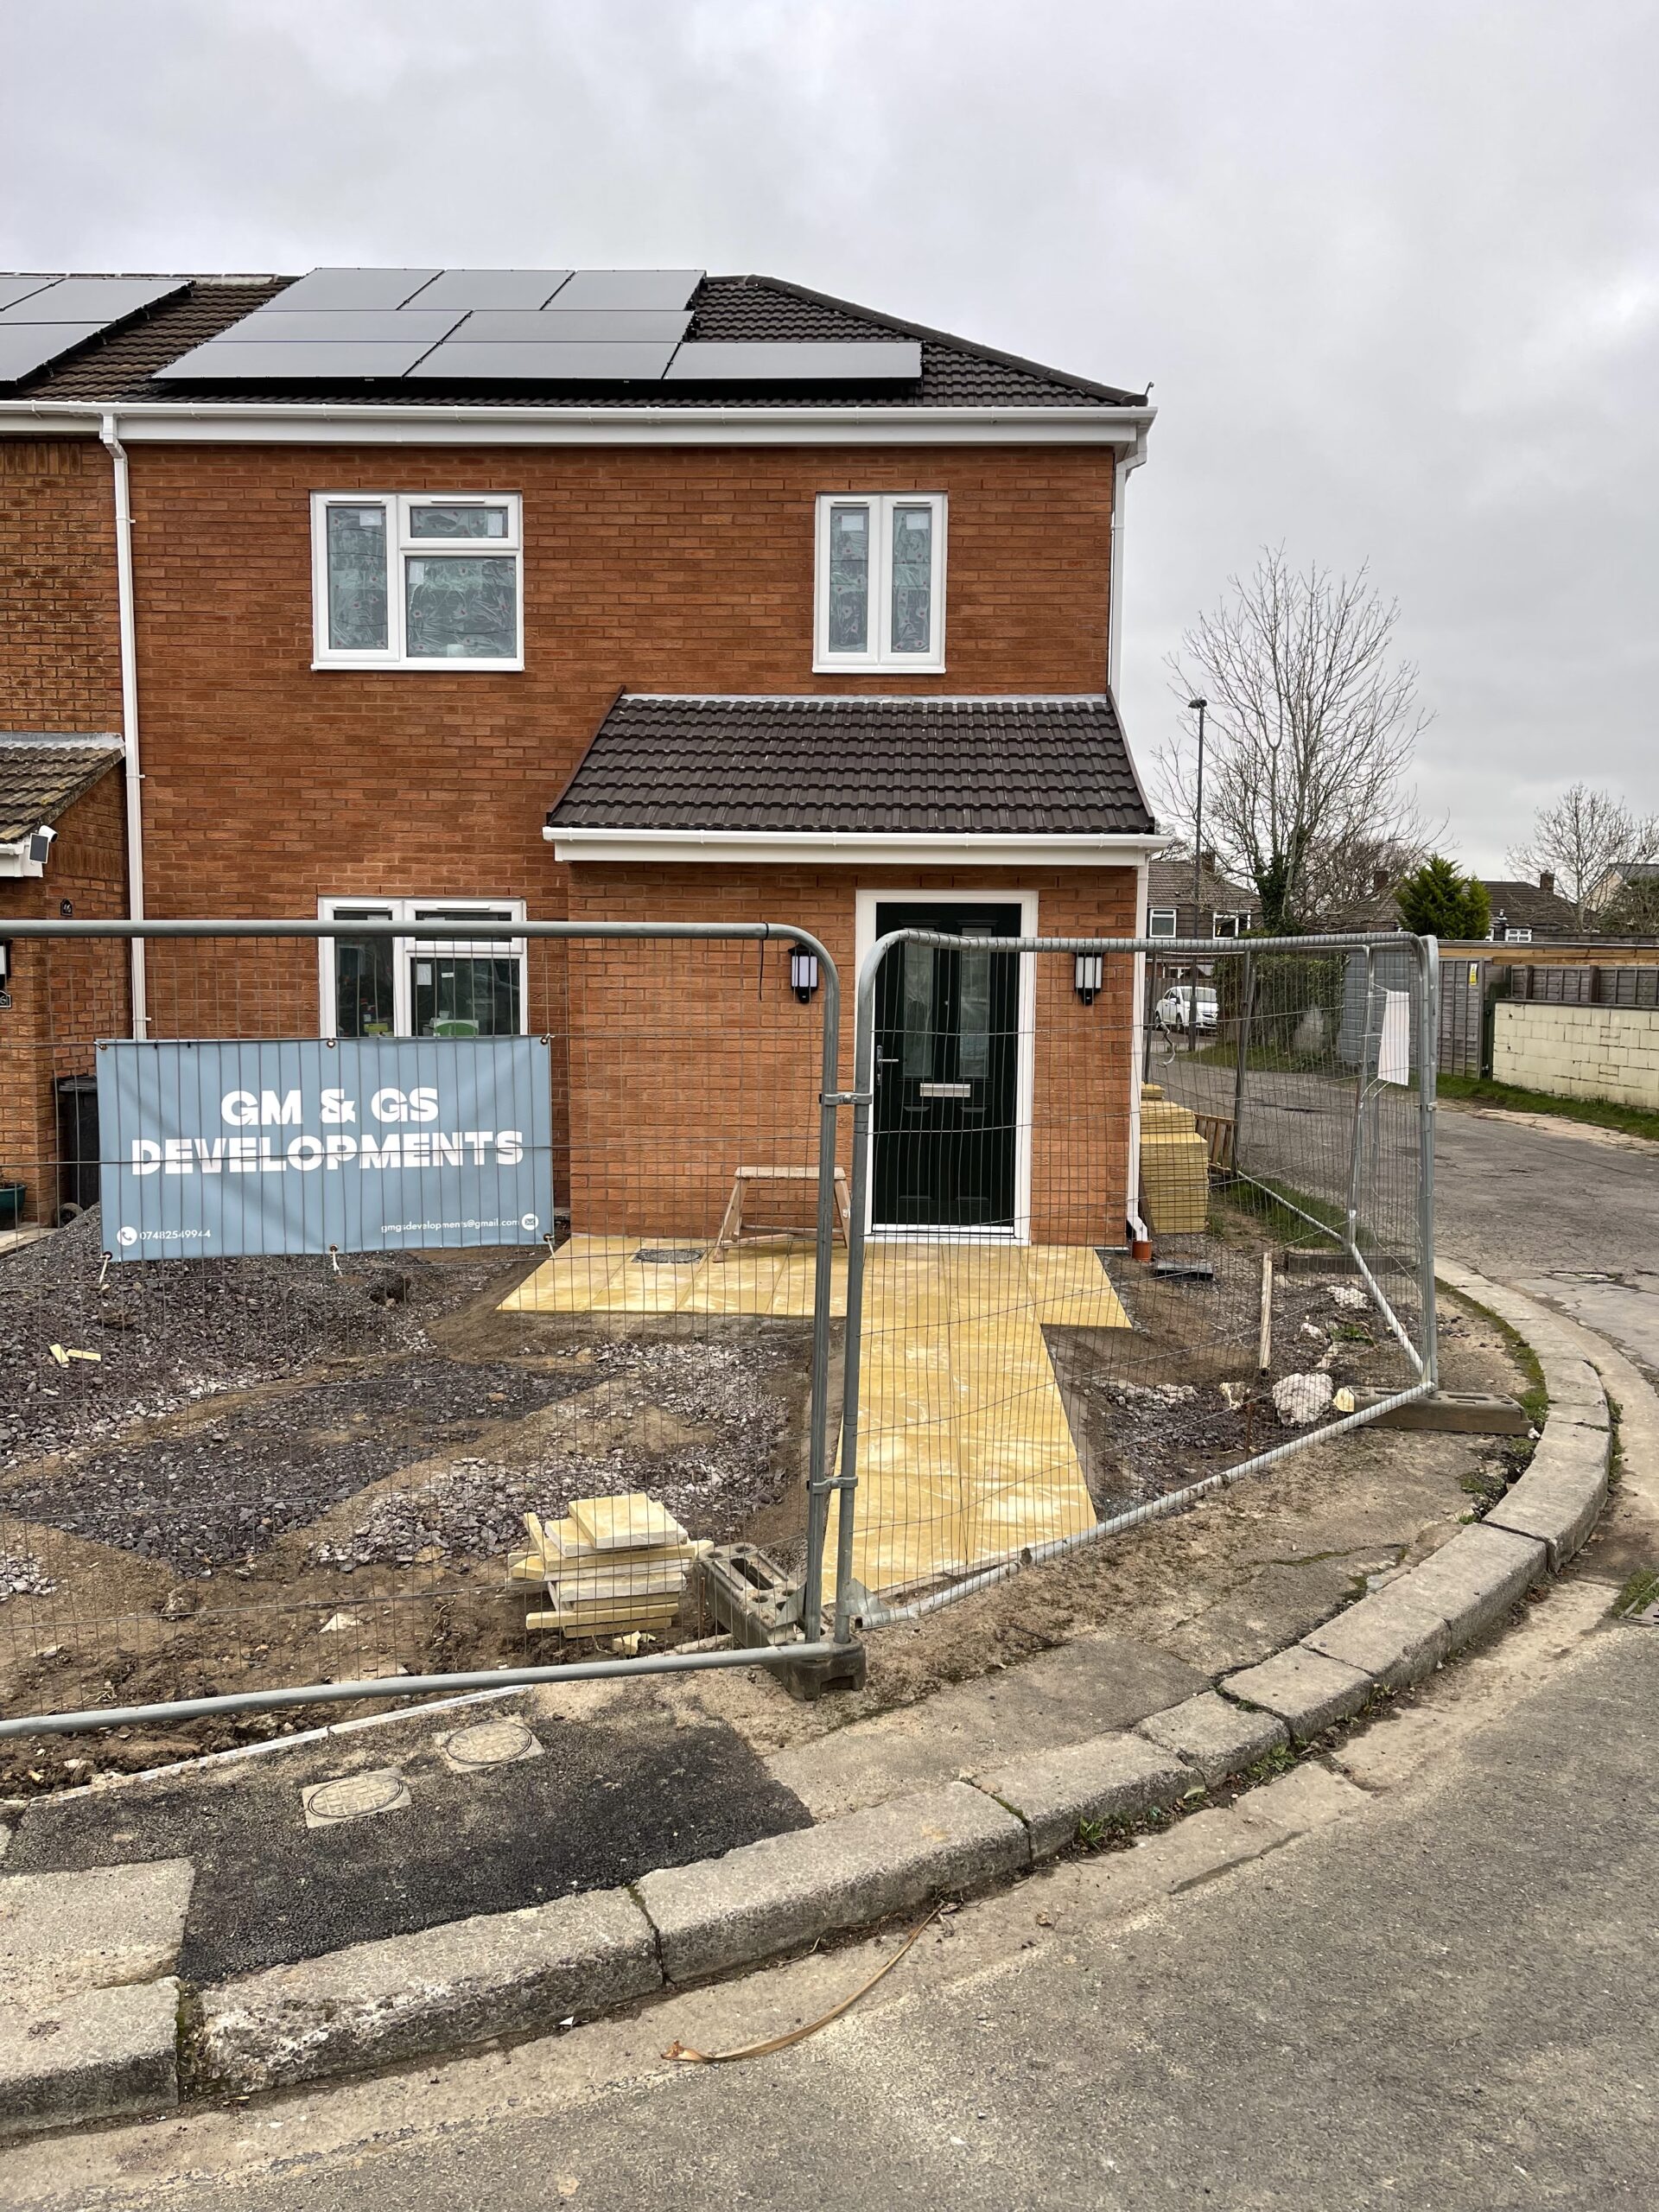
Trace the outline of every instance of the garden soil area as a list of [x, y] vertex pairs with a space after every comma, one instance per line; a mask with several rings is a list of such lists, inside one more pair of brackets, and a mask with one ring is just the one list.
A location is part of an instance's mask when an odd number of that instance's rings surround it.
[[[621, 1323], [496, 1310], [533, 1259], [509, 1250], [405, 1256], [334, 1271], [326, 1262], [249, 1259], [191, 1272], [148, 1266], [113, 1270], [99, 1289], [96, 1220], [0, 1261], [0, 1708], [13, 1712], [137, 1704], [304, 1682], [560, 1662], [594, 1649], [524, 1629], [539, 1589], [505, 1579], [527, 1510], [556, 1520], [580, 1497], [639, 1489], [660, 1501], [697, 1538], [760, 1541], [787, 1554], [803, 1522], [808, 1324], [725, 1322], [693, 1338], [671, 1321]], [[103, 1767], [135, 1769], [340, 1718], [337, 1707], [181, 1722], [168, 1730], [0, 1744], [0, 1794], [79, 1783]], [[102, 1355], [62, 1366], [50, 1344]]]

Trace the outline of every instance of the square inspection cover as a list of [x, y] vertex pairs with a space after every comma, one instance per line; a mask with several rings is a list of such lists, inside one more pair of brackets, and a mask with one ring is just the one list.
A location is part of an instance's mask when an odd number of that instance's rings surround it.
[[389, 1768], [337, 1777], [302, 1788], [301, 1795], [308, 1828], [332, 1827], [409, 1807], [412, 1800], [401, 1771]]

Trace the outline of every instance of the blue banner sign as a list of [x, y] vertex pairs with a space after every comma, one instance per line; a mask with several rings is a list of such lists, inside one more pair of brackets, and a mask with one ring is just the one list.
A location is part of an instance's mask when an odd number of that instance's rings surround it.
[[103, 1215], [105, 1247], [120, 1260], [535, 1243], [552, 1230], [550, 1049], [543, 1039], [517, 1036], [458, 1039], [367, 1039], [99, 1043], [98, 1061]]

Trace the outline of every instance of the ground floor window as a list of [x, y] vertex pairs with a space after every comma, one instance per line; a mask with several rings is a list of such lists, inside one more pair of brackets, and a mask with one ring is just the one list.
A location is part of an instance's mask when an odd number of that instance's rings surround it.
[[[472, 1036], [525, 1033], [524, 938], [436, 937], [426, 925], [487, 921], [509, 925], [525, 918], [523, 900], [329, 899], [321, 902], [321, 916], [337, 925], [336, 933], [321, 942], [321, 1030], [327, 1036]], [[391, 921], [404, 926], [396, 936], [353, 936], [351, 924]]]

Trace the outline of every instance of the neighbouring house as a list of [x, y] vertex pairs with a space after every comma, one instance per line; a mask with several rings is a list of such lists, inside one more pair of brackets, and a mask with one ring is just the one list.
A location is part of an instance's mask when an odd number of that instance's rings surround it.
[[[1573, 906], [1555, 892], [1554, 874], [1544, 871], [1536, 884], [1525, 880], [1480, 880], [1489, 896], [1491, 918], [1488, 942], [1522, 944], [1540, 940], [1576, 939], [1585, 934], [1576, 922]], [[1343, 913], [1333, 925], [1345, 931], [1376, 932], [1403, 929], [1398, 906], [1396, 881], [1389, 870], [1376, 870], [1370, 896]]]
[[32, 957], [25, 942], [6, 934], [10, 917], [111, 919], [125, 913], [126, 894], [120, 738], [15, 732], [0, 734], [0, 1237], [24, 1224], [49, 1224], [90, 1193], [90, 1169], [97, 1154], [84, 1141], [91, 1128], [86, 1097], [92, 1078], [93, 1034], [125, 1034], [130, 1018], [127, 961], [122, 947], [89, 940], [62, 948], [50, 964]]
[[[1195, 905], [1192, 853], [1166, 852], [1148, 863], [1147, 935], [1154, 938], [1234, 939], [1260, 928], [1261, 902], [1255, 888], [1230, 880], [1219, 870], [1216, 851], [1205, 848], [1199, 858], [1198, 896]], [[1188, 974], [1187, 962], [1156, 957], [1154, 962], [1154, 982], [1173, 981]], [[1199, 959], [1198, 970], [1202, 977], [1213, 974], [1213, 963]]]
[[[843, 975], [847, 1077], [857, 960], [880, 931], [913, 923], [951, 932], [1133, 935], [1145, 924], [1157, 833], [1116, 715], [1126, 489], [1154, 418], [1145, 397], [767, 277], [680, 271], [426, 270], [315, 270], [302, 278], [0, 276], [0, 728], [104, 766], [61, 809], [42, 874], [0, 884], [0, 912], [115, 912], [124, 819], [133, 912], [155, 916], [322, 917], [336, 924], [321, 953], [261, 960], [258, 987], [185, 991], [155, 944], [112, 971], [107, 1027], [147, 1034], [421, 1034], [438, 1025], [555, 1033], [569, 1202], [580, 1224], [712, 1233], [748, 1115], [707, 1039], [736, 969], [680, 967], [648, 1084], [608, 1063], [611, 1010], [664, 989], [662, 964], [511, 938], [433, 945], [422, 918], [784, 920], [821, 936]], [[931, 1056], [902, 1133], [878, 1105], [873, 1189], [878, 1224], [977, 1227], [1073, 1243], [1120, 1242], [1135, 1200], [1134, 991], [1126, 963], [1087, 997], [1058, 961], [1025, 978], [997, 956], [970, 989], [963, 956], [937, 961], [926, 1004], [907, 986], [883, 1000], [883, 1051]], [[813, 1128], [818, 1071], [806, 1053], [772, 1072], [794, 1128]], [[1086, 1063], [1116, 1103], [1084, 1143], [1067, 1104], [1071, 1071]], [[0, 1050], [27, 1041], [17, 1019], [40, 948], [20, 940]], [[789, 960], [745, 957], [742, 988], [794, 1001]], [[1211, 926], [1247, 927], [1254, 900], [1217, 876]], [[406, 923], [397, 939], [353, 938], [354, 917]], [[601, 1173], [582, 1133], [603, 1124], [613, 1140]]]
[[1554, 874], [1545, 870], [1535, 883], [1524, 880], [1482, 880], [1491, 906], [1491, 940], [1498, 944], [1523, 944], [1539, 940], [1574, 939], [1585, 934], [1572, 903], [1556, 892]]

